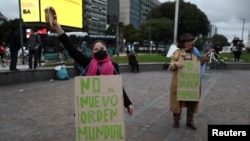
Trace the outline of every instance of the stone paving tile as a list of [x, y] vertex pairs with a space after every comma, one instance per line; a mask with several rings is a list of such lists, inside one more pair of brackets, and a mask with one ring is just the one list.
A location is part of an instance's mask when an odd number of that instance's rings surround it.
[[[134, 104], [135, 112], [133, 116], [129, 116], [125, 110], [125, 125], [126, 141], [207, 141], [207, 124], [250, 124], [250, 102], [249, 104], [250, 97], [249, 93], [250, 89], [249, 85], [250, 81], [250, 72], [237, 70], [225, 71], [206, 71], [202, 83], [202, 96], [200, 102], [201, 103], [199, 112], [195, 116], [195, 123], [198, 128], [196, 132], [185, 127], [186, 116], [185, 118], [185, 108], [183, 111], [179, 129], [173, 129], [172, 113], [169, 110], [169, 89], [171, 78], [171, 72], [165, 71], [149, 72], [145, 72], [137, 74], [133, 73], [122, 73], [123, 85]], [[0, 87], [0, 141], [75, 141], [76, 137], [75, 131], [74, 110], [74, 81], [72, 79], [65, 81], [46, 81], [22, 84], [9, 85]]]

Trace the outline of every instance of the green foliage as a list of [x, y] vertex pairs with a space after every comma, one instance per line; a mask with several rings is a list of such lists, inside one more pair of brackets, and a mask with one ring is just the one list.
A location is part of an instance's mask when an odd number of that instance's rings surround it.
[[[148, 40], [149, 38], [149, 34], [151, 35], [151, 40], [155, 41], [156, 42], [161, 42], [168, 43], [172, 42], [173, 34], [173, 29], [174, 29], [173, 25], [174, 25], [173, 21], [167, 18], [159, 18], [155, 19], [152, 19], [147, 21], [143, 24], [141, 26], [141, 30], [144, 40]], [[150, 31], [152, 33], [149, 33]]]
[[212, 38], [212, 43], [215, 45], [218, 41], [221, 46], [226, 46], [230, 45], [228, 42], [227, 38], [223, 35], [217, 34], [215, 34]]
[[[137, 59], [139, 63], [143, 63], [158, 62], [168, 62], [170, 59], [164, 56], [157, 55], [157, 54], [146, 55], [142, 54], [144, 55], [139, 55], [138, 54]], [[122, 56], [116, 57], [118, 56], [114, 56], [110, 59], [113, 59], [111, 60], [119, 64], [126, 63], [128, 63], [128, 57], [126, 56]]]
[[5, 43], [8, 35], [8, 33], [11, 29], [15, 29], [16, 30], [18, 34], [20, 34], [20, 30], [19, 26], [20, 28], [19, 23], [19, 19], [13, 19], [15, 20], [11, 20], [2, 24], [1, 26], [0, 24], [0, 39], [1, 41], [5, 41]]
[[126, 42], [132, 43], [136, 41], [140, 41], [141, 40], [141, 36], [139, 31], [131, 24], [130, 24], [126, 26], [125, 25], [123, 30], [124, 36], [124, 37], [126, 40]]
[[106, 32], [107, 35], [116, 35], [116, 34], [117, 28], [116, 30], [117, 26], [115, 24], [111, 24], [108, 28]]
[[[232, 53], [221, 53], [223, 54], [218, 54], [222, 57], [227, 59], [224, 59], [226, 63], [227, 62], [233, 62], [234, 60], [234, 54]], [[240, 58], [242, 59], [240, 60], [243, 60], [245, 62], [250, 63], [250, 53], [244, 52], [243, 52]]]
[[[209, 22], [207, 17], [196, 5], [192, 4], [189, 2], [180, 1], [179, 8], [179, 12], [178, 31], [178, 35], [182, 34], [180, 33], [185, 33], [187, 32], [192, 34], [195, 36], [203, 35], [207, 35], [209, 31], [209, 28], [210, 22]], [[166, 2], [157, 7], [152, 10], [152, 17], [155, 18], [162, 18], [164, 17], [172, 20], [173, 21], [174, 21], [175, 15], [175, 2]]]

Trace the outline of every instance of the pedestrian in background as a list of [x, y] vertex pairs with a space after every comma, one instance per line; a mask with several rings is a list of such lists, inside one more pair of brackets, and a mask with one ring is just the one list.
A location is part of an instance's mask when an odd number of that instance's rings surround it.
[[134, 73], [136, 69], [137, 74], [138, 72], [139, 74], [139, 64], [137, 58], [136, 60], [136, 56], [135, 53], [131, 52], [130, 53], [128, 57], [129, 63], [129, 64], [131, 67], [131, 72]]
[[18, 52], [21, 47], [19, 35], [18, 37], [18, 33], [17, 33], [15, 28], [14, 28], [12, 29], [11, 29], [8, 35], [7, 40], [8, 45], [9, 43], [10, 55], [10, 71], [18, 71], [20, 70], [16, 68], [17, 66], [18, 56]]
[[6, 43], [5, 42], [1, 42], [0, 47], [0, 55], [1, 59], [2, 67], [6, 67], [5, 66], [6, 61], [5, 63], [5, 57], [4, 59], [6, 52]]
[[[86, 76], [107, 75], [118, 75], [119, 73], [119, 67], [117, 63], [111, 61], [110, 56], [107, 52], [107, 48], [105, 42], [101, 40], [97, 40], [93, 42], [91, 46], [92, 52], [92, 56], [88, 57], [81, 52], [75, 47], [73, 46], [68, 37], [63, 30], [59, 24], [55, 21], [54, 24], [54, 28], [58, 34], [60, 42], [62, 43], [69, 54], [72, 58], [86, 69]], [[123, 94], [124, 106], [126, 107], [129, 114], [132, 115], [134, 111], [134, 109], [131, 101], [127, 95], [123, 87]]]
[[[86, 75], [85, 68], [77, 62], [75, 61], [74, 65], [75, 71], [76, 72], [75, 75], [79, 75], [84, 76]], [[87, 53], [87, 44], [84, 40], [82, 43], [78, 48], [78, 50], [84, 54], [85, 55], [87, 55], [86, 51]]]
[[233, 45], [232, 49], [231, 49], [234, 55], [234, 62], [239, 62], [241, 54], [242, 54], [242, 49], [244, 46], [242, 42], [244, 42], [237, 37], [235, 37], [232, 42], [233, 44]]
[[210, 38], [208, 38], [203, 45], [203, 49], [204, 53], [206, 53], [210, 50], [213, 49], [213, 43], [212, 43]]
[[197, 128], [194, 124], [194, 113], [198, 112], [199, 101], [178, 101], [177, 98], [177, 88], [178, 72], [183, 66], [184, 65], [180, 62], [187, 60], [198, 61], [200, 61], [202, 65], [204, 63], [208, 60], [208, 56], [211, 52], [211, 50], [208, 51], [204, 56], [200, 56], [198, 52], [198, 54], [194, 52], [193, 42], [194, 38], [188, 33], [182, 34], [178, 42], [177, 47], [178, 48], [173, 54], [171, 58], [171, 61], [168, 70], [172, 71], [173, 72], [170, 89], [170, 109], [173, 113], [173, 118], [174, 122], [173, 126], [176, 128], [179, 128], [180, 124], [179, 125], [182, 109], [182, 108], [186, 107], [187, 108], [186, 121], [186, 126], [193, 130], [196, 130]]
[[42, 60], [42, 55], [45, 51], [45, 47], [43, 42], [42, 39], [42, 35], [41, 34], [39, 35], [38, 33], [39, 44], [40, 42], [38, 50], [38, 66], [42, 66], [42, 61], [41, 58]]
[[[29, 69], [30, 69], [34, 68], [35, 70], [38, 64], [38, 60], [39, 54], [38, 49], [39, 51], [40, 41], [38, 35], [36, 34], [33, 28], [31, 28], [30, 35], [28, 40], [29, 56]], [[34, 63], [33, 61], [34, 58]]]
[[213, 48], [215, 52], [215, 58], [218, 59], [219, 52], [222, 51], [222, 48], [219, 41], [218, 40]]

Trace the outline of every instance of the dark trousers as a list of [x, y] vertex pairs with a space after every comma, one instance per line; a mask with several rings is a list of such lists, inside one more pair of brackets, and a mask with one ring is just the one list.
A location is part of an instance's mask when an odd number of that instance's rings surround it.
[[234, 52], [234, 60], [235, 62], [239, 62], [241, 54], [241, 52]]
[[137, 61], [133, 61], [128, 64], [131, 66], [131, 72], [135, 72], [135, 69], [138, 73], [139, 71], [139, 65]]
[[[29, 52], [29, 68], [32, 69], [32, 65], [34, 69], [35, 68], [37, 67], [38, 55], [38, 50], [32, 49], [30, 49]], [[34, 58], [34, 63], [33, 60], [33, 56]]]
[[39, 62], [37, 62], [40, 67], [41, 65], [41, 61], [42, 53], [42, 49], [39, 49], [38, 52], [38, 60], [37, 61]]
[[[194, 112], [194, 110], [196, 102], [193, 102], [189, 101], [191, 102], [186, 102], [187, 106], [186, 122], [188, 124], [193, 124]], [[173, 113], [173, 115], [174, 121], [175, 121], [179, 122], [180, 120], [181, 113]], [[181, 112], [181, 109], [180, 110]]]
[[18, 54], [18, 50], [14, 49], [10, 49], [10, 55], [11, 59], [10, 66], [10, 70], [15, 70], [17, 65]]

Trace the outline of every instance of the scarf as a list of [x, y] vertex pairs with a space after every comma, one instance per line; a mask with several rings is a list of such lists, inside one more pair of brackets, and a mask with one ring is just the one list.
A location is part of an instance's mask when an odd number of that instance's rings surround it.
[[98, 64], [101, 64], [101, 70], [98, 71], [100, 71], [100, 75], [112, 75], [114, 72], [114, 68], [109, 55], [107, 55], [107, 57], [102, 60], [98, 60], [92, 56], [92, 58], [86, 75], [88, 76], [92, 76], [96, 75], [98, 68]]
[[[202, 58], [204, 56], [200, 54], [198, 49], [195, 47], [193, 47], [193, 54], [199, 58]], [[206, 67], [206, 63], [205, 63], [201, 65], [200, 72], [200, 77], [201, 79], [205, 71]]]

